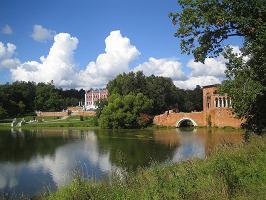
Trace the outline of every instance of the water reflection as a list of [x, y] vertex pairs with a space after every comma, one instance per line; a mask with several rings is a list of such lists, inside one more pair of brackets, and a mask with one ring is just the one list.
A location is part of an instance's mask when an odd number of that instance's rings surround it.
[[225, 133], [225, 131], [220, 129], [203, 129], [184, 131], [179, 129], [157, 130], [122, 130], [118, 131], [104, 130], [52, 129], [10, 130], [4, 129], [0, 131], [0, 192], [22, 192], [30, 196], [42, 191], [47, 187], [51, 190], [66, 184], [72, 180], [74, 171], [78, 170], [84, 177], [97, 180], [108, 176], [114, 171], [131, 170], [135, 170], [139, 167], [148, 167], [153, 162], [176, 162], [189, 159], [194, 157], [203, 158], [211, 152], [213, 148], [219, 144], [226, 143], [234, 143], [241, 142], [242, 136], [239, 131]]

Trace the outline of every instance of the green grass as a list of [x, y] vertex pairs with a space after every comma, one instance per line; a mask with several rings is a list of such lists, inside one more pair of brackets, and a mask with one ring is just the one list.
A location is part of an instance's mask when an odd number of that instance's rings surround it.
[[44, 118], [45, 122], [43, 122], [28, 124], [27, 124], [22, 127], [93, 127], [97, 126], [97, 122], [96, 118], [91, 116], [89, 117], [84, 117], [82, 122], [79, 116], [72, 116], [70, 117], [62, 120], [60, 119], [48, 118]]
[[85, 181], [80, 178], [76, 178], [70, 185], [61, 188], [56, 192], [42, 198], [44, 199], [51, 200], [75, 199], [79, 200], [92, 199], [167, 199], [186, 199], [190, 200], [203, 199], [235, 199], [239, 200], [246, 199], [265, 199], [266, 195], [266, 137], [262, 137], [254, 136], [249, 143], [245, 143], [235, 146], [231, 145], [221, 147], [213, 152], [211, 156], [204, 160], [196, 160], [188, 161], [177, 164], [156, 165], [148, 169], [141, 169], [136, 173], [126, 175], [123, 179], [113, 175], [112, 181], [92, 182]]
[[[93, 127], [97, 126], [97, 122], [96, 117], [92, 116], [89, 116], [83, 117], [83, 121], [82, 122], [80, 116], [71, 116], [66, 119], [63, 119], [59, 117], [35, 117], [38, 121], [38, 123], [34, 123], [28, 124], [23, 125], [23, 127]], [[4, 122], [0, 123], [0, 127], [10, 127], [13, 119], [11, 120], [4, 120], [2, 121]], [[24, 118], [26, 122], [34, 119], [34, 116], [26, 116]], [[21, 119], [24, 117], [19, 117], [21, 118], [17, 118], [17, 119]]]

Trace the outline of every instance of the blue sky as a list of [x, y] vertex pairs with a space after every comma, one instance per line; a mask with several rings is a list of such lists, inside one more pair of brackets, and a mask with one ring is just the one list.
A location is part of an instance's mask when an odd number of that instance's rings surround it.
[[[113, 78], [117, 73], [134, 69], [139, 65], [138, 69], [145, 71], [147, 75], [154, 72], [155, 75], [171, 76], [177, 86], [187, 88], [194, 87], [198, 79], [199, 84], [206, 84], [207, 79], [204, 75], [209, 77], [209, 83], [221, 81], [223, 77], [221, 72], [224, 66], [220, 66], [217, 73], [205, 74], [207, 68], [214, 64], [224, 64], [222, 59], [215, 60], [211, 60], [209, 65], [200, 65], [193, 63], [190, 56], [181, 54], [179, 46], [179, 40], [174, 37], [175, 28], [168, 17], [168, 13], [172, 11], [176, 11], [180, 9], [176, 0], [141, 0], [130, 1], [128, 0], [92, 0], [88, 1], [82, 0], [76, 1], [72, 0], [58, 1], [53, 1], [49, 0], [43, 1], [30, 0], [26, 1], [14, 0], [0, 0], [0, 41], [7, 50], [7, 43], [12, 43], [16, 48], [7, 59], [16, 59], [16, 66], [12, 65], [12, 69], [8, 66], [0, 66], [0, 82], [4, 82], [18, 80], [31, 80], [32, 74], [24, 64], [31, 60], [40, 63], [30, 67], [31, 69], [41, 65], [40, 56], [47, 56], [54, 42], [53, 38], [56, 34], [63, 33], [68, 33], [67, 40], [73, 37], [77, 38], [79, 44], [72, 44], [77, 46], [72, 49], [74, 62], [65, 62], [64, 67], [69, 68], [65, 65], [75, 65], [75, 73], [86, 69], [89, 62], [96, 62], [90, 66], [96, 70], [104, 70], [96, 61], [99, 55], [105, 52], [106, 45], [105, 40], [110, 34], [113, 31], [119, 30], [121, 36], [116, 36], [121, 43], [123, 38], [127, 38], [131, 41], [126, 48], [132, 46], [136, 47], [138, 52], [133, 53], [130, 59], [120, 63], [129, 66], [123, 67], [114, 64], [108, 67], [115, 69], [115, 73], [109, 76], [106, 75], [96, 83], [92, 83], [92, 81], [84, 81], [86, 75], [92, 76], [89, 79], [93, 80], [95, 76], [100, 76], [102, 71], [99, 71], [95, 74], [91, 75], [93, 69], [83, 75], [67, 83], [61, 80], [71, 79], [71, 71], [61, 73], [66, 74], [56, 81], [58, 87], [100, 87], [105, 85], [108, 80]], [[53, 36], [48, 39], [35, 40], [32, 35], [36, 24], [49, 32]], [[240, 39], [228, 41], [235, 46], [239, 46]], [[83, 79], [83, 84], [77, 84], [77, 81]], [[52, 67], [47, 69], [53, 70], [57, 64]], [[40, 77], [40, 81], [47, 80]], [[107, 74], [110, 70], [102, 72]], [[194, 69], [198, 66], [201, 70]], [[155, 60], [149, 60], [152, 56]], [[20, 75], [25, 72], [25, 76]], [[9, 31], [6, 31], [8, 25]], [[156, 65], [154, 69], [152, 65]], [[20, 67], [20, 71], [16, 69]]]

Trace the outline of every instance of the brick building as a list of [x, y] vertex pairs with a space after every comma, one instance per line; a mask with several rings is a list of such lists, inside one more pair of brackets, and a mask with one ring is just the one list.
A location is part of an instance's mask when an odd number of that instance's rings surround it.
[[207, 86], [203, 86], [203, 109], [204, 117], [206, 121], [206, 125], [209, 126], [225, 127], [226, 126], [237, 127], [237, 128], [241, 126], [241, 120], [235, 117], [233, 113], [231, 108], [232, 106], [232, 101], [230, 97], [227, 94], [223, 95], [217, 93], [217, 85], [211, 85]]
[[242, 121], [234, 116], [231, 108], [232, 102], [231, 98], [225, 94], [226, 95], [221, 95], [217, 93], [217, 85], [209, 85], [203, 87], [203, 112], [195, 112], [185, 113], [181, 112], [177, 113], [168, 111], [163, 114], [155, 116], [154, 120], [154, 124], [159, 125], [170, 126], [174, 126], [178, 127], [182, 125], [182, 123], [186, 121], [190, 121], [194, 126], [201, 126], [220, 127], [224, 127], [229, 126], [237, 128], [241, 126]]
[[91, 89], [85, 92], [85, 104], [84, 106], [85, 110], [95, 110], [96, 108], [96, 103], [98, 100], [107, 98], [108, 94], [108, 91], [105, 87], [104, 89]]

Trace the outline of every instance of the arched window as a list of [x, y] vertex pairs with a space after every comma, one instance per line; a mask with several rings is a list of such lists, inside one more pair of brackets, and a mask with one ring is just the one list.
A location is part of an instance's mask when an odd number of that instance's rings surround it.
[[215, 98], [215, 107], [218, 107], [218, 98]]
[[227, 107], [226, 99], [227, 98], [223, 97], [223, 107]]
[[211, 104], [210, 98], [208, 95], [207, 100], [207, 108], [210, 108], [210, 102]]
[[219, 98], [219, 102], [220, 106], [218, 107], [223, 107], [222, 102], [222, 98]]

